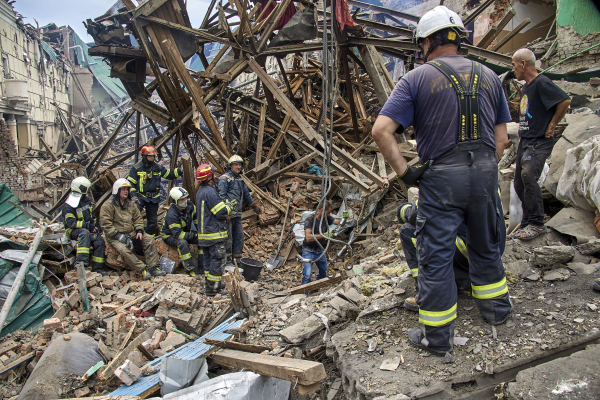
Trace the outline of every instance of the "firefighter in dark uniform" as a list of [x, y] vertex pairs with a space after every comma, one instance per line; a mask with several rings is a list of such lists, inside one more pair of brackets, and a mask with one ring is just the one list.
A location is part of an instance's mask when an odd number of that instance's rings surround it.
[[[414, 203], [404, 203], [399, 206], [397, 210], [397, 216], [399, 223], [403, 223], [399, 231], [400, 239], [405, 257], [414, 279], [417, 296], [419, 291], [417, 244], [415, 231], [418, 212], [418, 201]], [[458, 229], [457, 235], [454, 241], [456, 248], [453, 261], [453, 269], [456, 285], [460, 292], [470, 291], [471, 287], [471, 282], [469, 276], [469, 264], [466, 241], [466, 224], [462, 223]], [[419, 309], [415, 297], [406, 298], [403, 306], [411, 311], [418, 312]], [[502, 230], [500, 243], [502, 255], [504, 251], [506, 236], [505, 230]], [[498, 201], [499, 207], [502, 207], [501, 201]], [[498, 195], [500, 198], [500, 191]]]
[[225, 243], [228, 235], [227, 228], [231, 207], [220, 198], [216, 188], [211, 166], [207, 164], [201, 164], [196, 171], [196, 179], [201, 183], [196, 195], [196, 207], [198, 214], [198, 245], [203, 251], [203, 263], [206, 281], [206, 294], [211, 296], [216, 294], [224, 288], [221, 278], [223, 274], [224, 260], [226, 256]]
[[105, 243], [101, 235], [101, 228], [93, 212], [93, 208], [90, 199], [86, 194], [92, 184], [86, 177], [76, 177], [71, 184], [71, 193], [65, 203], [62, 210], [62, 214], [67, 237], [72, 240], [77, 240], [77, 251], [76, 262], [81, 262], [86, 268], [90, 262], [90, 254], [92, 250], [91, 258], [92, 272], [97, 272], [104, 276], [111, 275], [104, 268], [104, 263]]
[[[189, 195], [187, 191], [179, 186], [171, 189], [169, 194], [169, 198], [171, 205], [165, 216], [161, 232], [161, 237], [166, 244], [177, 248], [180, 260], [184, 263], [184, 269], [190, 276], [200, 280], [200, 276], [196, 274], [196, 268], [193, 261], [193, 257], [190, 251], [189, 244], [197, 244], [198, 240], [197, 233], [197, 219], [196, 206], [189, 199]], [[198, 247], [198, 266], [202, 265], [202, 250]]]
[[[419, 185], [419, 205], [415, 228], [417, 247], [419, 290], [417, 301], [419, 308], [419, 329], [409, 329], [408, 340], [412, 346], [443, 356], [452, 351], [455, 321], [457, 317], [457, 291], [453, 270], [456, 237], [461, 224], [466, 223], [467, 250], [472, 293], [479, 310], [489, 324], [496, 325], [506, 322], [512, 307], [501, 257], [501, 231], [505, 229], [503, 216], [498, 210], [497, 162], [504, 151], [508, 140], [506, 122], [511, 120], [503, 90], [497, 75], [487, 67], [459, 55], [461, 39], [467, 32], [459, 16], [444, 6], [438, 6], [421, 17], [414, 35], [427, 63], [403, 75], [381, 111], [372, 130], [373, 138], [387, 161], [406, 185]], [[393, 134], [413, 125], [421, 167], [408, 167]]]
[[145, 208], [147, 224], [146, 222], [145, 232], [153, 237], [156, 233], [157, 223], [157, 217], [160, 200], [160, 186], [162, 178], [170, 180], [176, 179], [182, 175], [182, 169], [178, 168], [173, 170], [166, 168], [159, 164], [155, 163], [155, 159], [157, 152], [153, 146], [145, 145], [141, 150], [142, 160], [134, 165], [131, 169], [127, 178], [132, 185], [131, 191], [135, 202], [140, 212]]

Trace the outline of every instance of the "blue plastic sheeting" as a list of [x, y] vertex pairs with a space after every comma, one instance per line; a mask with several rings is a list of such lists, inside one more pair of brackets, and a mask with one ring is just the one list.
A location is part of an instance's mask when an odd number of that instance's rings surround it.
[[[161, 359], [165, 357], [174, 358], [178, 358], [184, 360], [193, 360], [201, 357], [214, 347], [204, 343], [204, 339], [227, 340], [234, 335], [224, 332], [225, 330], [237, 328], [246, 320], [244, 319], [237, 321], [235, 319], [240, 313], [236, 313], [227, 320], [197, 340], [187, 344], [167, 354], [148, 363], [160, 369]], [[132, 386], [123, 385], [118, 389], [109, 394], [109, 396], [138, 396], [147, 391], [159, 383], [158, 373], [148, 376], [142, 376]]]

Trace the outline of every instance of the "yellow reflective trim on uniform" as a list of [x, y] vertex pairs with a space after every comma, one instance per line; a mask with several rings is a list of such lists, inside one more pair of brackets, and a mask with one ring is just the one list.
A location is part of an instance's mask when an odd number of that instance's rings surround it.
[[92, 262], [103, 263], [105, 262], [104, 258], [93, 256], [91, 258]]
[[201, 233], [204, 233], [204, 201], [202, 201], [201, 206], [201, 224], [200, 229], [201, 227]]
[[501, 191], [499, 186], [498, 191], [498, 193], [501, 206], [502, 212], [503, 217], [505, 213], [503, 205], [501, 201]]
[[417, 243], [416, 238], [411, 238], [412, 242], [416, 249], [417, 246]]
[[183, 261], [187, 260], [191, 258], [191, 254], [189, 253], [188, 253], [184, 255], [180, 255], [180, 260]]
[[166, 169], [166, 172], [161, 176], [166, 179], [167, 179], [167, 177], [170, 173], [170, 169]]
[[171, 236], [171, 235], [163, 233], [161, 233], [161, 238], [164, 239], [165, 239]]
[[85, 221], [77, 221], [76, 224], [76, 228], [82, 228], [83, 226], [83, 222]]
[[203, 249], [199, 248], [198, 250], [198, 254], [201, 255], [205, 254], [204, 253]]
[[409, 204], [405, 205], [405, 206], [401, 208], [400, 215], [402, 220], [405, 221], [405, 214], [408, 207], [410, 207], [410, 204]]
[[411, 269], [411, 273], [413, 278], [417, 277], [418, 275], [418, 268], [414, 268], [416, 269]]
[[176, 168], [174, 172], [175, 177], [178, 178], [179, 176], [179, 169]]
[[184, 239], [185, 235], [185, 231], [184, 233], [183, 231], [179, 234], [178, 239]]
[[134, 184], [135, 185], [137, 185], [138, 181], [131, 177], [127, 177], [127, 181], [128, 180]]
[[181, 225], [177, 223], [172, 223], [174, 224], [170, 224], [168, 227], [169, 229], [173, 229], [175, 227], [182, 228], [182, 226]]
[[465, 243], [461, 238], [457, 236], [455, 242], [457, 247], [463, 256], [468, 259], [468, 255], [467, 250]]
[[216, 276], [209, 273], [209, 274], [206, 275], [206, 278], [210, 281], [216, 282], [220, 282], [221, 280], [221, 276]]
[[419, 307], [419, 322], [425, 325], [432, 326], [439, 326], [444, 325], [456, 319], [457, 315], [456, 311], [457, 307], [456, 303], [454, 306], [447, 310], [443, 311], [426, 311]]
[[472, 284], [472, 293], [473, 297], [480, 299], [488, 299], [500, 296], [508, 292], [508, 289], [505, 276], [503, 279], [496, 283], [481, 286], [477, 286]]
[[219, 202], [221, 203], [216, 204], [210, 211], [214, 214], [216, 215], [219, 211], [225, 207], [226, 207], [225, 203], [223, 202]]
[[146, 173], [144, 172], [137, 172], [138, 175], [140, 175], [139, 184], [139, 191], [143, 196], [143, 185], [145, 180]]
[[90, 248], [83, 247], [79, 247], [78, 245], [77, 249], [77, 253], [84, 253], [89, 254], [90, 252]]
[[223, 238], [227, 238], [228, 234], [227, 231], [222, 231], [224, 232], [218, 232], [210, 234], [198, 234], [198, 239], [203, 240], [211, 240]]
[[65, 219], [71, 218], [76, 219], [75, 215], [71, 213], [67, 213], [65, 216]]

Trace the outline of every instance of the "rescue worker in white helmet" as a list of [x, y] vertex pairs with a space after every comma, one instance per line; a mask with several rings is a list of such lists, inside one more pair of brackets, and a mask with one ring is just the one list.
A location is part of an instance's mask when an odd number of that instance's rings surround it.
[[[112, 196], [103, 204], [100, 215], [100, 222], [104, 230], [107, 241], [112, 246], [121, 254], [125, 263], [132, 269], [140, 273], [143, 279], [147, 280], [154, 276], [164, 276], [165, 272], [159, 268], [159, 257], [154, 237], [144, 232], [144, 224], [139, 210], [131, 200], [131, 183], [125, 179], [121, 178], [116, 180], [113, 185]], [[136, 256], [133, 240], [139, 240], [145, 256], [146, 265]]]
[[77, 240], [77, 251], [76, 262], [81, 262], [86, 268], [90, 263], [90, 254], [91, 256], [91, 262], [92, 272], [97, 272], [104, 276], [111, 275], [104, 269], [105, 257], [105, 243], [101, 235], [102, 228], [98, 223], [92, 204], [87, 194], [88, 191], [91, 186], [91, 182], [86, 178], [82, 176], [74, 179], [71, 184], [71, 193], [67, 199], [62, 209], [62, 215], [66, 236], [71, 240]]
[[197, 259], [199, 268], [202, 264], [202, 249], [198, 248], [197, 254], [193, 256], [190, 251], [190, 244], [198, 244], [197, 227], [197, 219], [196, 206], [189, 199], [189, 194], [183, 187], [173, 187], [169, 193], [169, 200], [171, 204], [165, 216], [161, 232], [161, 237], [167, 245], [177, 248], [180, 260], [183, 262], [185, 271], [192, 277], [199, 279], [193, 259]]
[[[419, 289], [418, 298], [420, 329], [409, 329], [408, 338], [411, 345], [442, 356], [452, 351], [455, 321], [457, 317], [457, 289], [454, 281], [453, 262], [456, 249], [455, 240], [459, 226], [464, 222], [468, 239], [467, 248], [472, 294], [480, 311], [489, 324], [496, 325], [506, 322], [512, 307], [501, 257], [500, 232], [504, 227], [503, 217], [498, 211], [497, 162], [508, 141], [506, 123], [511, 120], [505, 96], [498, 76], [485, 66], [458, 55], [461, 39], [467, 32], [459, 16], [444, 6], [438, 6], [421, 17], [415, 32], [415, 38], [423, 53], [426, 63], [403, 76], [382, 109], [373, 127], [372, 136], [387, 161], [406, 185], [419, 185], [419, 205], [415, 231], [417, 246]], [[414, 128], [421, 167], [408, 167], [393, 135], [410, 126]]]
[[263, 211], [260, 206], [254, 202], [246, 185], [241, 176], [244, 162], [242, 158], [238, 155], [232, 155], [228, 161], [228, 171], [219, 177], [218, 184], [218, 192], [221, 199], [231, 204], [232, 210], [228, 220], [228, 235], [226, 247], [228, 262], [233, 263], [233, 259], [239, 260], [242, 256], [244, 241], [244, 235], [241, 215], [244, 202], [250, 206], [258, 215]]
[[221, 280], [224, 268], [224, 260], [226, 256], [225, 243], [227, 236], [227, 220], [232, 208], [220, 198], [215, 188], [214, 178], [211, 166], [207, 164], [202, 164], [196, 170], [196, 180], [201, 184], [196, 194], [196, 207], [198, 211], [198, 245], [203, 251], [203, 265], [205, 273], [205, 294], [209, 296], [213, 296], [219, 293], [225, 286]]

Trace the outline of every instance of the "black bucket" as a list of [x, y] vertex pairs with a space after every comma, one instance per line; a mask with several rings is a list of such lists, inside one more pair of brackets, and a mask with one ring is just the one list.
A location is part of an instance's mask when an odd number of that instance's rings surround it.
[[257, 260], [250, 258], [245, 257], [239, 260], [240, 265], [243, 270], [242, 274], [245, 280], [250, 282], [257, 280], [263, 267], [263, 263]]

